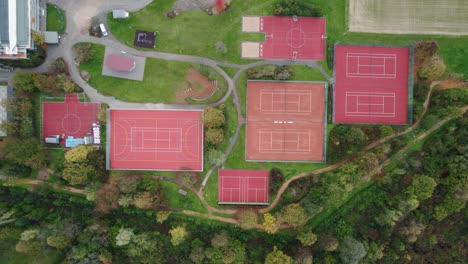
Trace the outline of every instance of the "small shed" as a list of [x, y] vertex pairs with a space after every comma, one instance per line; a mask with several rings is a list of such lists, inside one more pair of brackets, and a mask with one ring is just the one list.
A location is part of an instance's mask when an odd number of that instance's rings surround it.
[[112, 13], [113, 13], [113, 18], [115, 19], [124, 18], [128, 18], [129, 16], [129, 12], [125, 10], [121, 9], [114, 9]]
[[44, 34], [44, 42], [48, 44], [57, 44], [59, 43], [59, 39], [58, 32], [52, 31], [45, 31]]

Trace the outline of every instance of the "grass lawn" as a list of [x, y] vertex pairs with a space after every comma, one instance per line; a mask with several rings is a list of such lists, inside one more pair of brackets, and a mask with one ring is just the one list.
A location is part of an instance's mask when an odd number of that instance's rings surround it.
[[[146, 61], [144, 80], [140, 81], [129, 80], [105, 76], [101, 75], [105, 49], [103, 45], [92, 44], [93, 48], [96, 52], [93, 59], [87, 63], [83, 63], [79, 66], [81, 70], [87, 71], [91, 74], [90, 85], [97, 89], [101, 94], [113, 96], [122, 101], [135, 102], [146, 102], [175, 103], [177, 93], [187, 88], [187, 82], [185, 79], [187, 72], [190, 68], [198, 68], [202, 66], [189, 63], [178, 62], [149, 58]], [[197, 101], [194, 103], [206, 103], [216, 101], [224, 96], [228, 88], [225, 80], [219, 73], [214, 73], [218, 81], [218, 88], [214, 95], [205, 101]], [[210, 71], [213, 69], [209, 68], [206, 70]]]
[[65, 11], [56, 6], [52, 4], [47, 4], [47, 13], [46, 30], [49, 31], [56, 31], [60, 34], [64, 34], [66, 27], [66, 20]]
[[[156, 50], [159, 51], [183, 54], [196, 55], [223, 61], [242, 63], [252, 62], [255, 60], [246, 60], [240, 58], [240, 41], [264, 41], [264, 33], [241, 33], [241, 23], [242, 15], [267, 15], [272, 14], [273, 8], [272, 4], [274, 0], [233, 1], [228, 11], [220, 15], [209, 16], [205, 12], [195, 11], [182, 13], [174, 19], [166, 17], [166, 12], [170, 11], [175, 1], [174, 0], [166, 1], [154, 1], [145, 8], [135, 13], [131, 14], [129, 19], [122, 20], [114, 19], [108, 14], [108, 22], [110, 30], [115, 37], [127, 45], [133, 46], [133, 41], [135, 30], [138, 29], [159, 32], [156, 42]], [[215, 43], [219, 41], [223, 41], [227, 49], [227, 53], [220, 53], [215, 50]]]
[[203, 194], [206, 201], [210, 206], [217, 208], [219, 208], [218, 203], [218, 170], [214, 170], [210, 177], [203, 191]]
[[239, 70], [238, 68], [234, 68], [221, 66], [219, 67], [222, 68], [232, 79], [234, 76]]
[[178, 193], [178, 191], [181, 187], [174, 183], [166, 181], [161, 181], [160, 183], [162, 188], [165, 190], [167, 197], [169, 201], [169, 206], [172, 208], [176, 208], [190, 210], [202, 213], [207, 213], [206, 209], [196, 195], [190, 191], [187, 190], [187, 194], [188, 195], [184, 196]]

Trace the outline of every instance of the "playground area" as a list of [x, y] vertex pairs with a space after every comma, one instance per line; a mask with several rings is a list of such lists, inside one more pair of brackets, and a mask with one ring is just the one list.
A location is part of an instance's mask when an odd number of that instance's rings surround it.
[[135, 110], [111, 109], [108, 114], [108, 137], [109, 139], [107, 148], [108, 162], [108, 169], [117, 170], [162, 170], [177, 171], [181, 170], [198, 171], [203, 171], [203, 134], [202, 111], [196, 111], [186, 110], [182, 111], [170, 110]]

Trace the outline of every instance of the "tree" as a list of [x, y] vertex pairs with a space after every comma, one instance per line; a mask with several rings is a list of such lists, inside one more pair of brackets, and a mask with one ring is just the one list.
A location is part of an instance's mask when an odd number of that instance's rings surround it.
[[425, 62], [418, 72], [418, 75], [420, 79], [424, 80], [428, 80], [432, 81], [437, 79], [443, 75], [446, 69], [446, 67], [442, 59], [436, 56]]
[[137, 193], [134, 197], [134, 205], [138, 208], [144, 209], [149, 208], [153, 205], [154, 201], [153, 195], [151, 193], [144, 191], [146, 192], [141, 192]]
[[74, 162], [86, 162], [88, 155], [95, 149], [91, 146], [84, 145], [80, 145], [76, 147], [71, 149], [65, 153], [65, 161], [69, 163]]
[[195, 247], [194, 249], [193, 247], [190, 253], [189, 258], [192, 262], [199, 264], [197, 263], [203, 263], [204, 258], [205, 260], [205, 255], [204, 248], [202, 247]]
[[45, 150], [42, 144], [40, 144], [36, 138], [29, 138], [27, 139], [18, 140], [16, 139], [12, 139], [8, 141], [4, 151], [5, 151], [5, 159], [15, 163], [29, 167], [33, 169], [39, 169], [45, 167], [45, 156], [46, 158]]
[[13, 84], [15, 88], [22, 92], [27, 93], [32, 93], [36, 91], [36, 88], [34, 84], [34, 78], [37, 74], [38, 73], [26, 72], [17, 72], [14, 77], [13, 80]]
[[59, 58], [54, 61], [54, 62], [49, 65], [49, 71], [54, 73], [57, 74], [66, 73], [66, 66], [65, 62], [63, 58]]
[[133, 229], [129, 228], [123, 228], [123, 227], [119, 229], [119, 232], [116, 237], [116, 244], [117, 246], [121, 246], [128, 245], [135, 234], [134, 235]]
[[330, 234], [322, 234], [324, 235], [320, 235], [318, 239], [318, 244], [321, 249], [327, 251], [331, 252], [336, 250], [337, 249], [339, 245], [339, 241], [338, 240], [334, 235]]
[[274, 7], [274, 15], [279, 16], [295, 16], [293, 15], [302, 16], [322, 17], [322, 12], [319, 8], [314, 6], [309, 2], [305, 0], [279, 0]]
[[293, 70], [288, 66], [282, 66], [280, 67], [276, 67], [274, 72], [274, 76], [273, 76], [275, 80], [288, 80], [292, 77], [293, 73]]
[[55, 234], [57, 235], [52, 235], [47, 237], [47, 244], [52, 247], [56, 248], [59, 250], [63, 250], [71, 246], [71, 242], [68, 238], [63, 235], [59, 234]]
[[169, 232], [171, 236], [171, 243], [173, 246], [177, 246], [184, 242], [188, 237], [189, 233], [187, 231], [185, 227], [181, 226], [177, 226], [177, 227], [172, 228]]
[[434, 179], [428, 176], [424, 175], [414, 175], [411, 183], [408, 187], [406, 191], [409, 195], [413, 195], [414, 196], [419, 200], [424, 200], [430, 198], [437, 185], [437, 184]]
[[246, 263], [246, 254], [245, 245], [241, 242], [237, 240], [234, 240], [229, 246], [224, 248], [224, 251], [221, 259], [223, 264], [241, 264]]
[[420, 41], [416, 43], [415, 48], [415, 63], [417, 64], [421, 64], [425, 62], [427, 60], [431, 58], [435, 55], [436, 55], [440, 48], [437, 42], [433, 40], [427, 40], [425, 41]]
[[282, 208], [281, 215], [282, 213], [282, 219], [287, 223], [291, 225], [295, 228], [302, 226], [307, 222], [308, 218], [307, 214], [304, 208], [298, 203], [294, 203], [286, 206]]
[[365, 249], [363, 244], [355, 239], [350, 237], [346, 237], [348, 238], [345, 238], [342, 244], [339, 249], [340, 253], [340, 257], [343, 263], [356, 264], [360, 263], [359, 262], [367, 253]]
[[189, 171], [189, 168], [181, 168], [181, 171], [177, 172], [176, 173], [176, 180], [182, 184], [182, 185], [192, 187], [197, 183], [200, 178], [200, 174], [192, 171]]
[[125, 208], [126, 207], [130, 206], [131, 203], [132, 205], [133, 200], [133, 196], [128, 194], [124, 195], [121, 195], [119, 199], [118, 198], [118, 203], [120, 206]]
[[400, 234], [406, 236], [408, 242], [410, 243], [414, 243], [425, 228], [426, 227], [423, 223], [414, 221], [415, 220], [411, 220], [408, 224], [409, 225], [402, 226], [399, 231]]
[[433, 214], [434, 214], [434, 218], [438, 221], [441, 221], [450, 215], [461, 210], [465, 206], [465, 202], [458, 199], [457, 199], [451, 195], [447, 195], [441, 204], [435, 206]]
[[161, 210], [162, 211], [158, 211], [156, 215], [156, 219], [158, 223], [162, 224], [163, 222], [167, 220], [171, 213], [171, 211], [167, 211]]
[[207, 158], [209, 163], [217, 166], [221, 166], [225, 161], [224, 153], [221, 152], [221, 151], [214, 149], [209, 149], [208, 151]]
[[163, 263], [164, 261], [162, 251], [163, 245], [160, 241], [159, 234], [147, 233], [141, 233], [143, 234], [134, 235], [131, 240], [128, 246], [127, 251], [127, 255], [137, 262], [140, 263], [145, 263], [149, 264], [154, 263]]
[[250, 210], [246, 209], [248, 210], [242, 210], [238, 211], [237, 218], [242, 229], [251, 229], [255, 227], [257, 225], [258, 221], [258, 215], [254, 210]]
[[140, 181], [141, 180], [140, 177], [136, 176], [130, 176], [122, 178], [118, 181], [117, 182], [117, 186], [120, 190], [123, 194], [124, 193], [128, 194], [133, 193], [136, 191]]
[[388, 125], [381, 125], [379, 128], [380, 133], [380, 137], [386, 137], [391, 135], [394, 134], [394, 131], [392, 127]]
[[272, 215], [268, 213], [267, 213], [263, 215], [263, 222], [262, 224], [265, 230], [268, 234], [273, 234], [277, 232], [280, 225], [280, 222]]
[[26, 241], [20, 240], [16, 245], [15, 249], [18, 252], [30, 255], [36, 255], [40, 253], [41, 251], [41, 246], [40, 242], [36, 240], [30, 241]]
[[39, 46], [40, 46], [45, 43], [44, 35], [41, 33], [34, 30], [31, 30], [31, 32], [32, 38], [35, 44]]
[[308, 231], [302, 231], [297, 234], [296, 238], [300, 241], [303, 246], [312, 246], [317, 240], [317, 235], [316, 235], [310, 230], [306, 230]]
[[102, 212], [107, 212], [110, 210], [118, 207], [118, 201], [120, 193], [119, 189], [114, 185], [110, 184], [107, 184], [97, 191], [95, 195], [95, 199], [97, 210], [101, 211]]
[[94, 58], [94, 53], [95, 55], [96, 50], [93, 49], [91, 44], [89, 43], [79, 43], [74, 46], [75, 58], [78, 63], [84, 63], [88, 62], [92, 59]]
[[73, 185], [86, 184], [89, 180], [91, 176], [96, 174], [96, 172], [95, 168], [85, 163], [73, 162], [69, 163], [66, 163], [63, 171], [62, 174], [63, 179], [67, 181], [69, 184]]
[[218, 145], [224, 142], [224, 130], [221, 128], [207, 128], [205, 131], [205, 138], [206, 142], [207, 142], [214, 145]]
[[209, 107], [204, 110], [204, 114], [203, 119], [205, 127], [210, 128], [219, 128], [225, 125], [225, 116], [222, 110], [216, 108], [210, 107]]
[[216, 248], [226, 247], [229, 243], [231, 238], [230, 237], [227, 232], [223, 231], [221, 231], [221, 232], [214, 235], [211, 241], [211, 245]]
[[224, 42], [222, 41], [217, 41], [215, 45], [216, 49], [217, 54], [218, 53], [225, 54], [227, 52], [227, 48]]
[[285, 254], [280, 250], [279, 251], [275, 245], [272, 252], [268, 253], [265, 260], [265, 264], [291, 264], [293, 263], [293, 259], [287, 255]]

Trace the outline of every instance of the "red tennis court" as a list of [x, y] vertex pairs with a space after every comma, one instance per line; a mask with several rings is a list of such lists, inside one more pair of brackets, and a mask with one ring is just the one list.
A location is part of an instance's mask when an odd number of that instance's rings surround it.
[[247, 119], [246, 160], [257, 161], [324, 161], [324, 133], [326, 116], [325, 105], [326, 84], [322, 82], [289, 82], [267, 81], [247, 81]]
[[260, 44], [260, 58], [276, 59], [309, 60], [325, 60], [325, 28], [326, 20], [323, 18], [301, 17], [264, 16], [260, 18], [260, 31], [265, 32], [265, 42]]
[[[76, 138], [82, 138], [86, 136], [94, 123], [98, 122], [98, 112], [100, 107], [100, 103], [80, 102], [77, 94], [67, 94], [64, 102], [46, 102], [42, 103], [42, 137], [46, 137], [65, 134], [65, 137], [72, 136]], [[65, 141], [61, 140], [60, 144], [64, 145]]]
[[339, 123], [370, 123], [393, 124], [404, 124], [408, 123], [408, 100], [411, 90], [408, 79], [410, 73], [409, 70], [410, 55], [408, 47], [381, 47], [337, 45], [335, 48], [335, 74], [336, 82], [334, 88], [334, 122]]
[[218, 204], [244, 204], [263, 205], [267, 205], [269, 201], [269, 170], [240, 170], [220, 169], [218, 175]]
[[126, 169], [139, 170], [167, 170], [171, 171], [184, 170], [203, 171], [203, 134], [202, 111], [145, 110], [109, 110], [110, 121], [109, 125], [110, 141], [108, 148], [109, 154], [109, 168], [120, 170]]

